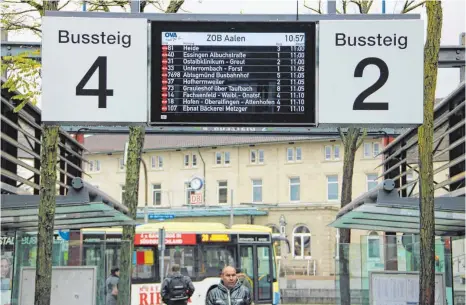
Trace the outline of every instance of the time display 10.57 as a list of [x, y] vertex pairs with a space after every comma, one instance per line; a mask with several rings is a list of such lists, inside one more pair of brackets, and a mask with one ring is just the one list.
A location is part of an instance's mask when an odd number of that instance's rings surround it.
[[269, 24], [247, 23], [205, 23], [164, 24], [156, 23], [152, 28], [152, 89], [151, 120], [153, 124], [203, 125], [212, 124], [285, 126], [315, 125], [315, 25], [294, 23]]

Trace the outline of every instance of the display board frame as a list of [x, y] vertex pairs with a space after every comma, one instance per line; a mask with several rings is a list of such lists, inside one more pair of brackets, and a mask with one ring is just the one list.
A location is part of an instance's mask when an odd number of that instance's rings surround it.
[[[214, 21], [179, 22], [175, 21], [170, 22], [150, 21], [150, 28], [151, 34], [150, 49], [151, 66], [150, 71], [150, 108], [149, 125], [166, 126], [239, 126], [256, 126], [311, 127], [317, 125], [317, 83], [316, 79], [317, 55], [317, 27], [315, 22], [266, 22], [262, 21], [252, 22], [230, 21], [226, 22]], [[161, 90], [162, 86], [161, 67], [162, 58], [161, 47], [161, 32], [206, 32], [213, 33], [220, 32], [243, 33], [278, 33], [305, 32], [305, 76], [304, 89], [305, 109], [304, 114], [291, 114], [267, 115], [229, 113], [207, 114], [186, 114], [178, 120], [161, 120]], [[280, 122], [272, 121], [270, 117], [274, 119], [281, 118]]]

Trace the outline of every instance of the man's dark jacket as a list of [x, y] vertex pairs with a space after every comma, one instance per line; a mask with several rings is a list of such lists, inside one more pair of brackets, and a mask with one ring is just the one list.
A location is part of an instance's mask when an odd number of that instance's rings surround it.
[[239, 280], [236, 284], [231, 290], [224, 286], [222, 282], [215, 288], [210, 291], [207, 296], [206, 301], [206, 305], [251, 305], [251, 296], [248, 288], [243, 285]]
[[169, 284], [171, 280], [175, 277], [181, 277], [183, 282], [184, 282], [186, 287], [188, 287], [188, 297], [191, 297], [195, 290], [194, 286], [190, 278], [190, 277], [182, 275], [178, 272], [171, 275], [164, 279], [161, 290], [161, 296], [163, 301], [168, 305], [186, 305], [188, 301], [189, 300], [182, 300], [172, 301], [168, 300], [170, 294], [169, 293]]

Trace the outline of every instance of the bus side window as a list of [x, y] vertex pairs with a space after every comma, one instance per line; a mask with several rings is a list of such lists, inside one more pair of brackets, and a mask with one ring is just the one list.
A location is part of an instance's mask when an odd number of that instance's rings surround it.
[[155, 281], [157, 276], [157, 259], [157, 255], [156, 251], [154, 247], [135, 247], [132, 258], [132, 277], [133, 281]]

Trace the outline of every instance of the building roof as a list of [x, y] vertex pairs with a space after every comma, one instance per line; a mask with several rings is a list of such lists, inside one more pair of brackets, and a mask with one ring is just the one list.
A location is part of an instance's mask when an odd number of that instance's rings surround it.
[[[333, 139], [335, 140], [339, 138], [337, 135], [317, 136], [283, 136], [253, 135], [240, 135], [236, 136], [232, 135], [174, 135], [152, 134], [146, 134], [144, 146], [144, 150], [172, 150], [209, 147], [248, 145], [276, 143], [306, 141], [323, 141]], [[85, 137], [84, 145], [89, 153], [100, 153], [123, 152], [125, 144], [128, 140], [128, 135], [118, 134], [99, 134]]]
[[[273, 143], [312, 140], [319, 140], [329, 139], [329, 136], [261, 136], [250, 135], [246, 136], [242, 135], [237, 136], [231, 135], [174, 135], [152, 134], [146, 134], [144, 146], [144, 150], [165, 150], [210, 147], [225, 146], [248, 145], [262, 143]], [[124, 150], [124, 146], [128, 139], [128, 135], [116, 134], [101, 134], [90, 136], [85, 138], [85, 146], [89, 153], [117, 152]]]

